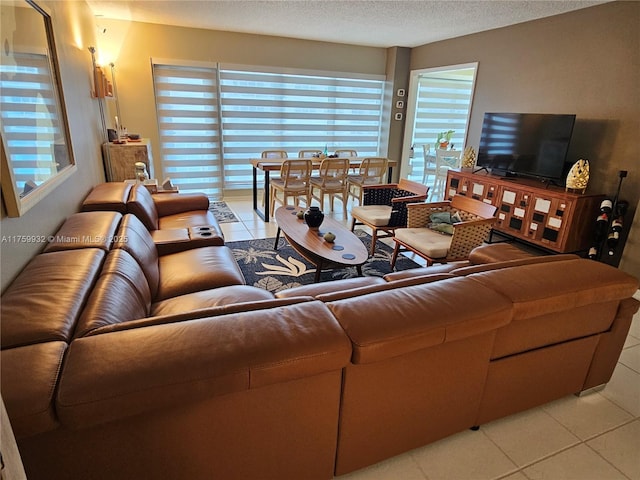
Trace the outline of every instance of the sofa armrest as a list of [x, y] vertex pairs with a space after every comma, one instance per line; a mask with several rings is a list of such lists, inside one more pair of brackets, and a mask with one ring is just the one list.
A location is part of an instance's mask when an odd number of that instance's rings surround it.
[[459, 222], [453, 224], [454, 231], [447, 258], [451, 260], [464, 260], [468, 259], [470, 252], [475, 248], [483, 243], [487, 238], [492, 226], [495, 221], [494, 217], [489, 218]]
[[61, 424], [73, 428], [85, 427], [165, 408], [174, 408], [217, 396], [250, 390], [273, 384], [299, 379], [342, 369], [348, 364], [351, 353], [350, 341], [323, 302], [311, 301], [254, 312], [246, 312], [171, 324], [153, 326], [76, 339], [70, 345], [59, 385], [56, 405]]
[[159, 218], [160, 217], [191, 211], [204, 210], [209, 210], [209, 199], [205, 194], [199, 193], [190, 194], [170, 193], [159, 194], [153, 195], [153, 199], [157, 209]]

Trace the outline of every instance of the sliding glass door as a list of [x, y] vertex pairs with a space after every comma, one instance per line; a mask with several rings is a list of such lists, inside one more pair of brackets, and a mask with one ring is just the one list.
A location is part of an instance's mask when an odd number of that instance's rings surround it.
[[432, 184], [435, 178], [431, 171], [425, 169], [425, 157], [429, 163], [434, 158], [439, 134], [451, 131], [448, 147], [458, 150], [464, 149], [465, 145], [477, 71], [477, 63], [472, 63], [411, 71], [406, 128], [405, 132], [401, 175], [411, 180]]

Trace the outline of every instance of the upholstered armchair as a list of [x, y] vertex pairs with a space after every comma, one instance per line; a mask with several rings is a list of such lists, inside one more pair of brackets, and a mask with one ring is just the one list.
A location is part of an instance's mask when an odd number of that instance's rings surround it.
[[390, 267], [394, 268], [397, 257], [400, 251], [411, 251], [427, 260], [427, 266], [431, 266], [434, 262], [443, 263], [468, 259], [469, 254], [472, 249], [483, 244], [487, 237], [495, 220], [496, 207], [461, 195], [455, 195], [451, 201], [407, 205], [408, 220], [406, 228], [398, 228], [395, 232], [394, 240], [395, 244]]
[[395, 229], [407, 226], [407, 204], [417, 202], [425, 202], [428, 191], [428, 186], [402, 178], [398, 184], [364, 185], [363, 190], [363, 205], [355, 207], [351, 210], [352, 219], [351, 230], [353, 231], [356, 225], [364, 225], [372, 229], [372, 241], [369, 255], [374, 255], [377, 239], [393, 236]]

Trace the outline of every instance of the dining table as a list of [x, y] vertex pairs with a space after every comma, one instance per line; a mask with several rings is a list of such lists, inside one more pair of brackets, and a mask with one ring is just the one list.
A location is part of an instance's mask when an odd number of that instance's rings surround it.
[[[249, 160], [253, 168], [253, 181], [252, 196], [253, 208], [257, 215], [266, 222], [270, 221], [269, 207], [270, 197], [270, 172], [275, 171], [279, 172], [283, 162], [288, 159], [260, 158], [254, 158]], [[263, 171], [264, 177], [264, 209], [260, 210], [258, 203], [258, 171]], [[359, 157], [348, 157], [350, 169], [357, 169], [365, 157], [361, 156]], [[388, 159], [388, 165], [387, 182], [392, 178], [392, 169], [399, 163], [395, 160]], [[314, 171], [318, 169], [323, 159], [315, 157], [311, 158]]]

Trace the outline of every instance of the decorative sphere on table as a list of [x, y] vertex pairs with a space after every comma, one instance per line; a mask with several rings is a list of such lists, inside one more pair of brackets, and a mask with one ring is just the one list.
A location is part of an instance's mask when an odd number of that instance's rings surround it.
[[305, 221], [309, 228], [317, 228], [323, 223], [324, 215], [318, 206], [311, 206], [304, 212], [304, 217]]
[[328, 232], [324, 234], [324, 238], [328, 243], [332, 243], [335, 241], [336, 237], [336, 235], [335, 234], [331, 232]]
[[297, 218], [302, 219], [304, 218], [304, 212], [305, 211], [301, 210], [296, 213]]

